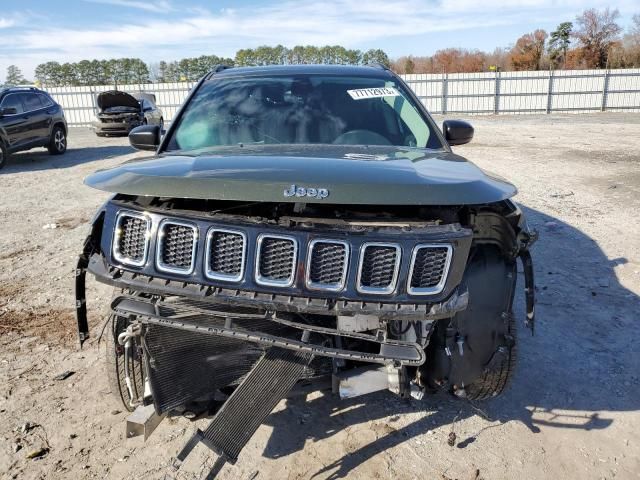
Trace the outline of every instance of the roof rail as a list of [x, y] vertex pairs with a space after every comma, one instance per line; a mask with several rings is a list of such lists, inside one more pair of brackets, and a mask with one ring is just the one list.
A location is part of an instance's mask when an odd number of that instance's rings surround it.
[[232, 67], [227, 65], [219, 64], [221, 65], [217, 65], [214, 67], [207, 73], [206, 78], [207, 79], [211, 78], [214, 75]]
[[4, 88], [7, 90], [10, 90], [8, 89], [15, 90], [21, 90], [36, 91], [40, 90], [38, 88], [31, 86], [9, 86]]
[[379, 62], [371, 62], [365, 65], [365, 66], [369, 67], [376, 68], [384, 70], [389, 70], [389, 67], [388, 67], [383, 64]]

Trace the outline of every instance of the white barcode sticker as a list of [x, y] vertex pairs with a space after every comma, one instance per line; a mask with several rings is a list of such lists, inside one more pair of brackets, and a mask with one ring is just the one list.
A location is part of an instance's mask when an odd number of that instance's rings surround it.
[[361, 89], [347, 90], [347, 92], [351, 97], [352, 99], [357, 100], [386, 97], [389, 96], [398, 96], [401, 94], [395, 88], [391, 87], [380, 87], [376, 88], [367, 88]]

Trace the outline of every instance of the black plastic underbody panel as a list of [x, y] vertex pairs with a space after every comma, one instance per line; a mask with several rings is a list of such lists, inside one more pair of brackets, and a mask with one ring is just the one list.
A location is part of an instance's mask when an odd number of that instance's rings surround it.
[[[334, 331], [328, 334], [329, 329], [317, 329], [312, 326], [298, 325], [260, 318], [241, 317], [235, 319], [233, 313], [228, 313], [222, 322], [212, 321], [212, 317], [220, 318], [220, 315], [206, 315], [197, 311], [183, 310], [176, 310], [174, 314], [166, 310], [163, 305], [159, 307], [146, 300], [127, 297], [117, 297], [112, 304], [112, 310], [115, 314], [126, 317], [134, 316], [145, 325], [154, 325], [204, 335], [211, 335], [228, 339], [252, 343], [266, 347], [276, 347], [296, 351], [307, 352], [315, 355], [348, 360], [384, 364], [419, 366], [425, 362], [424, 349], [416, 343], [389, 339], [381, 339], [371, 335], [362, 333]], [[344, 349], [326, 345], [326, 334], [359, 339], [379, 347], [377, 352]], [[385, 349], [386, 345], [393, 346], [392, 353]], [[293, 330], [293, 335], [287, 333], [285, 329]]]

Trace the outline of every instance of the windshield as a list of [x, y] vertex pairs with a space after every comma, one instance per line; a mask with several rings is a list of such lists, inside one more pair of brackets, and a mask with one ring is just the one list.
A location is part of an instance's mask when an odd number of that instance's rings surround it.
[[168, 151], [201, 149], [242, 144], [323, 144], [346, 145], [377, 145], [434, 148], [442, 147], [430, 123], [418, 110], [402, 85], [393, 80], [380, 78], [319, 75], [299, 75], [285, 76], [268, 76], [226, 77], [210, 80], [202, 85], [188, 104], [166, 145]]

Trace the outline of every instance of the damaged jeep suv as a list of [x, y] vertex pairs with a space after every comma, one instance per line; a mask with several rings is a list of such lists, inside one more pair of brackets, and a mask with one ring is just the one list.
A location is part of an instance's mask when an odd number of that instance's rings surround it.
[[517, 189], [452, 152], [450, 146], [470, 142], [474, 129], [465, 122], [448, 120], [440, 131], [418, 99], [397, 75], [382, 67], [308, 66], [216, 68], [196, 85], [162, 139], [159, 127], [140, 126], [129, 134], [133, 147], [157, 151], [153, 156], [89, 175], [85, 184], [114, 194], [97, 214], [77, 269], [77, 304], [80, 342], [88, 338], [84, 289], [86, 271], [115, 288], [109, 320], [107, 359], [113, 389], [127, 408], [151, 408], [157, 414], [214, 415], [210, 427], [194, 436], [232, 462], [256, 429], [281, 399], [305, 385], [329, 386], [343, 398], [386, 389], [405, 397], [421, 398], [426, 393], [444, 390], [469, 399], [484, 399], [502, 393], [513, 374], [516, 348], [516, 323], [513, 312], [518, 258], [522, 260], [526, 291], [526, 325], [533, 327], [533, 271], [529, 248], [535, 239], [513, 197]]

